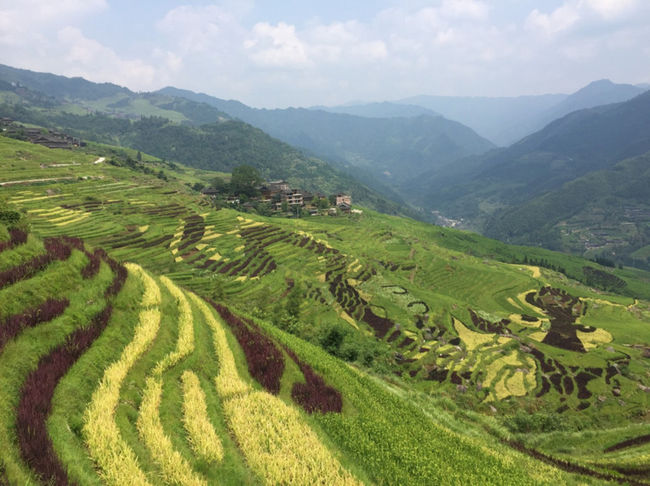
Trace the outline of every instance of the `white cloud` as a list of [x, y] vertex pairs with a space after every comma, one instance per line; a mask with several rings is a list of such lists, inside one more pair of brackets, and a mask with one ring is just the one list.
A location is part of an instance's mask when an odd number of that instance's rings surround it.
[[0, 46], [16, 46], [32, 44], [38, 46], [47, 39], [47, 34], [52, 32], [64, 25], [68, 25], [80, 19], [89, 14], [100, 12], [108, 7], [105, 0], [63, 0], [55, 2], [44, 0], [24, 0], [13, 2], [3, 2], [0, 6]]
[[122, 84], [126, 84], [135, 89], [145, 89], [151, 87], [155, 76], [155, 69], [144, 61], [123, 59], [111, 49], [84, 35], [77, 25], [89, 16], [103, 12], [108, 6], [105, 0], [62, 0], [55, 2], [47, 0], [25, 0], [0, 7], [0, 47], [3, 53], [3, 61], [16, 66], [74, 76], [82, 76], [95, 81], [110, 81]]
[[[98, 22], [112, 0], [26, 0], [10, 3], [0, 1], [0, 62], [30, 69], [84, 76], [97, 81], [113, 81], [137, 89], [154, 89], [168, 84], [240, 100], [259, 106], [278, 106], [344, 102], [351, 99], [393, 99], [421, 93], [446, 94], [502, 95], [525, 92], [568, 91], [599, 77], [616, 77], [617, 73], [634, 73], [633, 79], [647, 80], [650, 75], [645, 60], [650, 37], [647, 27], [650, 17], [650, 2], [643, 0], [555, 0], [546, 3], [533, 0], [384, 0], [384, 10], [366, 8], [364, 17], [342, 12], [339, 17], [307, 17], [283, 15], [287, 7], [278, 3], [275, 10], [259, 1], [256, 7], [252, 0], [185, 1], [154, 18], [138, 19], [143, 28], [129, 30], [134, 42], [113, 44], [108, 30], [96, 34], [86, 21]], [[122, 14], [128, 27], [129, 5], [107, 11], [113, 19]], [[302, 3], [300, 11], [311, 10]]]
[[74, 27], [65, 27], [58, 32], [59, 47], [63, 50], [63, 72], [68, 75], [79, 76], [98, 82], [110, 81], [120, 84], [125, 84], [133, 89], [145, 90], [152, 87], [157, 72], [154, 67], [138, 59], [132, 60], [122, 59], [111, 49], [90, 38], [85, 37], [79, 29]]
[[552, 36], [567, 30], [576, 24], [580, 20], [581, 16], [580, 11], [573, 5], [568, 3], [559, 7], [549, 14], [542, 13], [538, 9], [534, 9], [529, 15], [526, 20], [526, 25], [529, 29], [538, 31], [547, 36]]
[[489, 7], [485, 2], [474, 0], [444, 0], [441, 7], [441, 12], [445, 17], [456, 18], [465, 18], [482, 20], [488, 18]]
[[157, 23], [157, 28], [164, 34], [171, 38], [182, 53], [203, 53], [215, 50], [221, 50], [230, 43], [246, 35], [245, 29], [241, 26], [238, 18], [233, 12], [216, 5], [202, 6], [198, 7], [186, 5], [172, 9]]
[[638, 0], [585, 0], [580, 4], [584, 5], [593, 10], [605, 19], [616, 19], [632, 12], [638, 7]]
[[255, 24], [250, 37], [245, 41], [244, 46], [250, 53], [250, 57], [256, 64], [267, 67], [290, 68], [304, 67], [310, 63], [303, 43], [296, 34], [295, 26], [281, 22], [275, 25], [264, 22]]

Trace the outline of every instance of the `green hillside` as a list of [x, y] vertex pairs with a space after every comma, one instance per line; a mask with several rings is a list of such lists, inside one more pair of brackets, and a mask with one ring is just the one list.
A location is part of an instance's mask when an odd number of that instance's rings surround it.
[[300, 108], [276, 109], [255, 109], [234, 101], [227, 101], [206, 95], [174, 88], [164, 88], [160, 93], [198, 102], [203, 102], [261, 129], [285, 142], [352, 169], [363, 170], [376, 180], [391, 185], [405, 198], [407, 194], [399, 191], [399, 185], [404, 181], [467, 155], [484, 153], [494, 147], [492, 143], [478, 135], [468, 127], [433, 113], [420, 113], [416, 116], [393, 116], [371, 117]]
[[178, 123], [186, 123], [198, 125], [230, 118], [207, 104], [193, 102], [189, 100], [153, 93], [136, 93], [111, 83], [94, 83], [81, 78], [72, 78], [46, 73], [42, 73], [0, 65], [0, 90], [0, 98], [9, 101], [26, 101], [30, 104], [43, 108], [54, 108], [61, 113], [84, 114], [98, 112], [124, 118], [138, 119], [142, 116], [157, 116], [164, 117]]
[[[165, 168], [168, 182], [154, 176], [160, 163], [146, 154], [139, 170], [107, 164], [93, 151], [52, 150], [0, 136], [0, 339], [0, 394], [3, 405], [0, 415], [0, 482], [27, 484], [68, 481], [80, 484], [120, 483], [265, 484], [604, 484], [611, 481], [643, 485], [648, 463], [649, 364], [650, 274], [638, 270], [604, 268], [592, 262], [544, 250], [510, 246], [475, 235], [364, 210], [361, 215], [299, 219], [265, 218], [229, 210], [214, 210], [209, 201], [186, 188], [188, 174]], [[617, 295], [593, 286], [616, 288]], [[590, 277], [591, 287], [576, 281]]]
[[44, 127], [55, 127], [82, 139], [117, 145], [143, 151], [172, 162], [177, 162], [191, 167], [220, 172], [230, 172], [234, 167], [245, 164], [257, 168], [263, 177], [270, 179], [286, 179], [293, 187], [309, 191], [316, 191], [328, 194], [340, 192], [348, 193], [359, 203], [383, 212], [394, 214], [416, 215], [416, 211], [401, 203], [401, 198], [389, 189], [380, 193], [359, 182], [350, 175], [271, 137], [260, 130], [237, 120], [223, 119], [210, 124], [197, 126], [176, 123], [165, 116], [140, 117], [137, 121], [99, 113], [82, 115], [61, 111], [55, 108], [22, 103], [8, 102], [0, 104], [0, 116], [21, 122]]
[[650, 154], [620, 161], [612, 169], [592, 172], [566, 184], [562, 188], [534, 199], [521, 206], [507, 210], [493, 218], [486, 226], [486, 234], [520, 244], [536, 244], [593, 257], [598, 256], [640, 267], [650, 269], [649, 254], [645, 250], [650, 244], [650, 202], [648, 198], [648, 188], [650, 184]]
[[[541, 130], [509, 147], [459, 161], [414, 179], [406, 185], [412, 189], [411, 203], [437, 210], [471, 228], [506, 241], [571, 251], [582, 255], [593, 256], [595, 252], [603, 253], [620, 263], [644, 265], [643, 259], [633, 257], [631, 253], [645, 246], [647, 219], [644, 215], [647, 204], [647, 192], [642, 189], [646, 170], [645, 155], [650, 149], [650, 91], [625, 102], [577, 111], [551, 123]], [[613, 228], [620, 223], [629, 223], [627, 228]], [[640, 157], [633, 162], [621, 162], [633, 157]], [[569, 229], [556, 226], [567, 224]]]

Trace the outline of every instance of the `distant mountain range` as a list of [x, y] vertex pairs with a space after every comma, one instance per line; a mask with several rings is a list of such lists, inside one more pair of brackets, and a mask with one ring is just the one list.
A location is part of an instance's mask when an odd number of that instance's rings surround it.
[[[389, 104], [378, 104], [362, 108], [348, 107], [340, 110], [353, 112], [357, 115], [302, 108], [274, 109], [254, 109], [235, 101], [228, 101], [189, 91], [168, 87], [157, 93], [206, 103], [231, 116], [242, 120], [292, 145], [300, 147], [358, 173], [362, 172], [381, 183], [395, 185], [407, 179], [465, 156], [482, 153], [494, 147], [489, 141], [479, 136], [469, 128], [423, 109]], [[363, 111], [369, 116], [358, 116]]]
[[193, 167], [229, 172], [235, 166], [245, 164], [255, 166], [266, 178], [286, 178], [293, 187], [326, 193], [349, 192], [357, 203], [389, 213], [417, 216], [399, 196], [387, 187], [379, 193], [359, 182], [352, 176], [316, 157], [310, 156], [207, 104], [159, 93], [136, 93], [112, 84], [97, 84], [85, 80], [0, 66], [0, 115], [25, 123], [61, 128], [73, 135], [89, 140], [126, 146]]
[[333, 107], [320, 106], [312, 107], [311, 110], [316, 110], [327, 111], [333, 113], [345, 114], [370, 118], [385, 118], [414, 117], [422, 115], [435, 116], [442, 116], [433, 111], [418, 105], [393, 103], [385, 101], [383, 102], [356, 104], [351, 104]]
[[[642, 87], [597, 80], [573, 94], [501, 98], [417, 97], [394, 102], [359, 104], [330, 108], [255, 109], [242, 103], [169, 87], [154, 93], [135, 93], [118, 86], [0, 66], [0, 115], [31, 123], [66, 128], [70, 133], [93, 140], [121, 144], [196, 167], [227, 171], [244, 162], [259, 168], [266, 177], [286, 178], [302, 188], [327, 192], [342, 190], [351, 191], [356, 201], [383, 211], [433, 220], [432, 210], [495, 238], [591, 255], [604, 255], [621, 262], [650, 267], [650, 195], [647, 169], [650, 157], [650, 94]], [[527, 135], [505, 148], [498, 148], [471, 128], [499, 143], [520, 135]]]
[[600, 80], [592, 83], [572, 94], [551, 94], [535, 96], [505, 97], [466, 97], [420, 96], [402, 99], [396, 102], [420, 106], [434, 111], [450, 119], [455, 120], [473, 129], [479, 134], [500, 146], [507, 146], [540, 129], [552, 121], [576, 110], [617, 102], [626, 101], [646, 90], [642, 87], [625, 84], [615, 84], [608, 80]]
[[[624, 257], [650, 244], [650, 192], [647, 177], [650, 147], [650, 90], [628, 101], [573, 112], [549, 124], [543, 129], [504, 149], [497, 149], [481, 156], [460, 160], [446, 167], [415, 178], [404, 186], [403, 192], [413, 194], [411, 201], [423, 207], [438, 210], [456, 219], [464, 219], [469, 226], [493, 237], [524, 244], [538, 244], [553, 248], [585, 252], [606, 252], [611, 256]], [[615, 227], [603, 231], [603, 226], [615, 214], [619, 215]], [[576, 217], [582, 222], [569, 233], [560, 231], [560, 227], [574, 224]], [[620, 226], [623, 222], [629, 225], [626, 237]]]

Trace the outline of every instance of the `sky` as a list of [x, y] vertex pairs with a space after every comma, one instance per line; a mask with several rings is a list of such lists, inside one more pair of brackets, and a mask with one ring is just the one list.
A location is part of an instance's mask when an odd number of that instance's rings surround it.
[[335, 105], [353, 101], [395, 100], [417, 95], [496, 96], [573, 92], [592, 81], [606, 78], [618, 83], [650, 83], [650, 1], [646, 0], [371, 0], [236, 0], [175, 2], [168, 0], [0, 0], [0, 64], [121, 85], [136, 91], [150, 91], [170, 86], [202, 92], [224, 99], [236, 99], [255, 107]]

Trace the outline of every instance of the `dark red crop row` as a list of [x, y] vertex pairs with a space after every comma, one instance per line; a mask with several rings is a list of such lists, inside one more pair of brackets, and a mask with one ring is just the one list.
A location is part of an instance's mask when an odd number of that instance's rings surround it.
[[0, 253], [8, 249], [13, 248], [19, 245], [24, 244], [27, 240], [27, 233], [19, 229], [16, 228], [9, 230], [10, 237], [8, 241], [0, 242]]
[[105, 292], [105, 297], [109, 298], [118, 294], [125, 282], [128, 275], [127, 269], [123, 265], [119, 263], [115, 260], [107, 256], [106, 255], [105, 260], [112, 270], [114, 275], [114, 277], [111, 283]]
[[94, 277], [98, 273], [100, 266], [101, 260], [107, 258], [106, 252], [102, 249], [96, 249], [93, 253], [85, 252], [89, 259], [89, 263], [83, 268], [81, 274], [84, 279], [88, 279]]
[[8, 341], [20, 333], [21, 330], [27, 327], [33, 327], [41, 323], [49, 321], [62, 314], [69, 305], [69, 300], [64, 298], [58, 300], [50, 298], [39, 306], [26, 311], [20, 314], [13, 315], [6, 318], [0, 326], [0, 352]]
[[72, 333], [65, 342], [40, 360], [37, 369], [30, 373], [22, 388], [17, 417], [17, 430], [19, 446], [24, 460], [41, 478], [43, 482], [48, 484], [65, 485], [69, 484], [68, 478], [54, 450], [47, 431], [46, 421], [51, 409], [51, 401], [57, 384], [82, 354], [104, 330], [112, 314], [112, 306], [109, 302], [106, 307], [93, 318], [91, 324]]
[[263, 334], [255, 324], [250, 321], [245, 322], [240, 318], [232, 313], [227, 307], [206, 299], [217, 311], [231, 329], [244, 352], [250, 374], [269, 392], [277, 395], [280, 390], [280, 383], [285, 367], [283, 354], [269, 338]]
[[308, 413], [318, 412], [322, 413], [333, 412], [340, 413], [342, 409], [342, 400], [341, 393], [334, 388], [326, 384], [323, 378], [316, 373], [309, 365], [300, 360], [294, 352], [290, 349], [285, 347], [285, 351], [300, 368], [305, 378], [306, 383], [295, 383], [292, 388], [292, 399]]
[[54, 238], [45, 238], [44, 243], [46, 253], [32, 258], [31, 260], [13, 267], [0, 273], [0, 289], [8, 285], [11, 285], [23, 279], [28, 278], [54, 261], [58, 260], [62, 261], [69, 258], [73, 248], [83, 251], [83, 243], [78, 238], [60, 237]]

